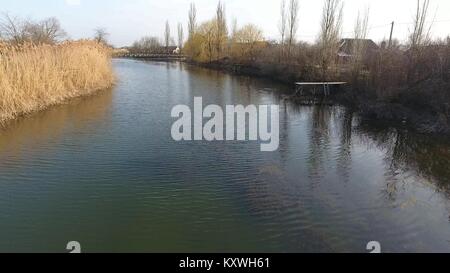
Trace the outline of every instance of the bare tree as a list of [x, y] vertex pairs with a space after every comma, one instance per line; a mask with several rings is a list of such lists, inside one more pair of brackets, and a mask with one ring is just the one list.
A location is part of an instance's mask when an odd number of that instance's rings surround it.
[[56, 18], [48, 18], [38, 22], [30, 20], [23, 20], [16, 17], [12, 17], [7, 14], [4, 14], [3, 19], [0, 20], [0, 33], [3, 38], [8, 41], [16, 44], [20, 44], [25, 42], [29, 42], [37, 44], [54, 44], [66, 36], [66, 35], [59, 22]]
[[417, 0], [417, 5], [416, 12], [414, 16], [413, 26], [413, 30], [409, 38], [409, 44], [410, 48], [409, 57], [408, 78], [408, 82], [413, 82], [419, 77], [417, 77], [420, 73], [419, 63], [422, 57], [425, 46], [429, 45], [431, 40], [430, 36], [432, 24], [433, 23], [427, 24], [430, 0]]
[[224, 44], [226, 41], [228, 34], [227, 24], [226, 21], [225, 8], [223, 4], [219, 1], [216, 12], [216, 40], [215, 44], [217, 56], [217, 60], [221, 58], [221, 56]]
[[57, 19], [52, 17], [41, 21], [36, 23], [30, 21], [26, 22], [24, 27], [27, 39], [35, 43], [53, 44], [57, 42], [66, 36], [65, 32], [61, 27], [60, 23]]
[[188, 24], [189, 38], [190, 40], [193, 36], [196, 30], [196, 23], [197, 25], [196, 18], [196, 13], [197, 13], [195, 4], [193, 3], [191, 3], [188, 18]]
[[414, 50], [430, 42], [430, 36], [432, 24], [427, 25], [428, 12], [430, 1], [428, 0], [417, 0], [417, 6], [416, 13], [414, 16], [413, 26], [413, 30], [409, 38], [410, 47]]
[[282, 45], [284, 45], [286, 38], [287, 19], [286, 8], [286, 0], [282, 0], [281, 2], [280, 11], [280, 17], [279, 28], [281, 39], [280, 41]]
[[369, 7], [362, 16], [359, 11], [355, 25], [354, 32], [354, 41], [352, 51], [352, 63], [354, 76], [358, 76], [360, 72], [365, 52], [366, 52], [367, 46], [366, 39], [368, 34], [369, 12], [370, 14]]
[[284, 48], [286, 40], [287, 19], [286, 8], [286, 0], [282, 0], [281, 2], [280, 11], [281, 17], [280, 15], [279, 30], [281, 38], [280, 43], [281, 47], [280, 48], [280, 60], [281, 60], [284, 54]]
[[109, 34], [105, 28], [97, 28], [95, 29], [94, 30], [94, 40], [99, 43], [104, 44], [108, 44], [108, 40]]
[[228, 50], [229, 54], [232, 54], [233, 51], [236, 46], [236, 41], [237, 37], [238, 27], [237, 19], [235, 18], [232, 19], [231, 28], [231, 33], [230, 38], [228, 41]]
[[26, 33], [24, 27], [24, 22], [16, 17], [12, 17], [7, 13], [5, 13], [0, 21], [0, 33], [2, 37], [6, 40], [14, 43], [19, 44], [23, 43], [26, 39]]
[[342, 25], [343, 7], [341, 0], [324, 0], [323, 14], [322, 15], [321, 30], [318, 43], [320, 48], [320, 63], [322, 70], [322, 76], [325, 80], [327, 71], [336, 58], [337, 51], [338, 51], [341, 32]]
[[49, 41], [55, 42], [66, 37], [67, 33], [63, 30], [58, 19], [57, 19], [53, 17], [42, 22], [43, 26], [44, 33], [46, 37]]
[[171, 39], [170, 26], [169, 21], [166, 21], [164, 36], [165, 45], [167, 53], [169, 53], [169, 47]]
[[231, 36], [232, 40], [234, 40], [234, 36], [235, 37], [238, 30], [238, 25], [237, 20], [235, 17], [232, 21], [231, 32]]
[[298, 28], [298, 17], [299, 9], [298, 0], [290, 0], [289, 10], [288, 19], [288, 29], [289, 31], [287, 39], [288, 39], [288, 58], [290, 58], [291, 53], [293, 44], [295, 43], [296, 36]]
[[149, 53], [154, 53], [158, 51], [161, 47], [161, 44], [158, 38], [154, 37], [143, 37], [138, 41], [134, 42], [132, 47], [132, 51], [139, 53], [144, 53], [142, 52]]
[[184, 42], [184, 36], [183, 25], [180, 23], [178, 23], [178, 46], [180, 50], [182, 50]]

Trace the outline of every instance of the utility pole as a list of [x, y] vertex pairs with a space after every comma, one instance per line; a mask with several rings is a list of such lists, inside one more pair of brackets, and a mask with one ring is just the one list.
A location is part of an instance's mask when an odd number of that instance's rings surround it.
[[394, 20], [391, 24], [391, 29], [389, 41], [389, 45], [388, 48], [390, 49], [392, 45], [392, 41], [394, 26]]

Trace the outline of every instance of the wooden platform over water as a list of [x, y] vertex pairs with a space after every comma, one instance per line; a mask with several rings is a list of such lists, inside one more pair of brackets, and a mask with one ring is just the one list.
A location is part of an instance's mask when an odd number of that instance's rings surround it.
[[284, 96], [284, 99], [294, 101], [297, 103], [307, 105], [313, 105], [317, 104], [324, 105], [333, 105], [333, 100], [331, 95], [339, 92], [340, 87], [346, 85], [348, 82], [295, 82], [295, 91], [293, 94]]
[[296, 87], [296, 91], [295, 95], [299, 95], [301, 96], [305, 94], [307, 90], [306, 91], [306, 87], [308, 87], [310, 92], [309, 93], [315, 96], [315, 95], [319, 95], [328, 96], [331, 94], [332, 87], [337, 87], [342, 86], [348, 84], [345, 82], [297, 82], [295, 83]]
[[294, 84], [299, 85], [344, 85], [348, 83], [344, 82], [297, 82]]

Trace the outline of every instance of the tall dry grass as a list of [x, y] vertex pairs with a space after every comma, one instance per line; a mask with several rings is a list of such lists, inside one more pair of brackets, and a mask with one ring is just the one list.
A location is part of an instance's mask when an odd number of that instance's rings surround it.
[[68, 99], [92, 93], [98, 90], [111, 87], [114, 82], [114, 76], [111, 65], [110, 50], [104, 46], [91, 41], [79, 41], [75, 42], [67, 42], [57, 45], [34, 45], [30, 44], [18, 46], [13, 46], [9, 44], [0, 44], [0, 123], [16, 117], [46, 108], [52, 105], [58, 104]]

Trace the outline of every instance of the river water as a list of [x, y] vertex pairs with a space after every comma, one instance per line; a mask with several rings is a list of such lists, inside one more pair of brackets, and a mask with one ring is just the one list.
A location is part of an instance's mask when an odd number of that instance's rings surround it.
[[[414, 134], [403, 128], [360, 124], [356, 116], [344, 108], [335, 106], [302, 106], [283, 100], [282, 94], [293, 91], [270, 81], [234, 76], [177, 63], [150, 63], [128, 60], [113, 60], [118, 79], [114, 88], [16, 120], [0, 131], [0, 252], [64, 252], [68, 241], [79, 241], [84, 252], [365, 252], [368, 241], [380, 241], [383, 252], [450, 252], [450, 144], [448, 140]], [[261, 152], [259, 142], [174, 142], [171, 137], [171, 108], [178, 104], [193, 105], [193, 97], [203, 97], [203, 104], [276, 104], [280, 105], [280, 148], [275, 152]]]

